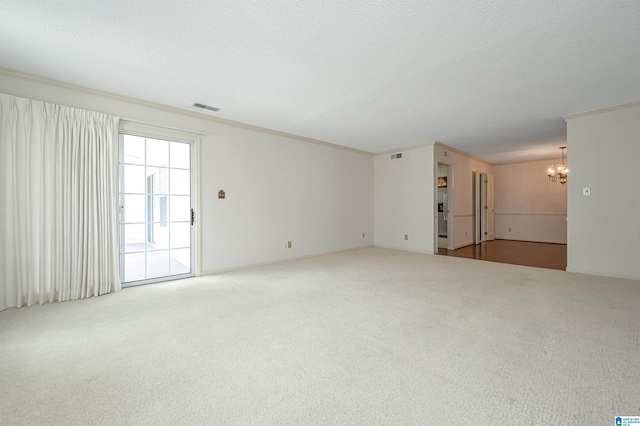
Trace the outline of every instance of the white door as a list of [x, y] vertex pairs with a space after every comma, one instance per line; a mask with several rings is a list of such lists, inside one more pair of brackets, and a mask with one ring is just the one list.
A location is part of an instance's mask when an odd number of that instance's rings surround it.
[[489, 174], [480, 174], [480, 203], [481, 207], [480, 214], [480, 241], [490, 241], [495, 239], [494, 221], [495, 213], [494, 188], [494, 176]]
[[494, 188], [494, 175], [490, 174], [486, 175], [487, 179], [487, 241], [495, 240], [495, 227], [494, 221], [495, 211]]
[[192, 150], [191, 143], [173, 141], [121, 133], [119, 138], [120, 176], [120, 268], [121, 280], [125, 286], [185, 277], [194, 276], [193, 235], [193, 219], [191, 161]]
[[480, 182], [479, 186], [480, 192], [480, 241], [486, 241], [488, 237], [488, 230], [487, 232], [488, 224], [488, 210], [487, 187], [488, 180], [486, 174], [480, 174]]

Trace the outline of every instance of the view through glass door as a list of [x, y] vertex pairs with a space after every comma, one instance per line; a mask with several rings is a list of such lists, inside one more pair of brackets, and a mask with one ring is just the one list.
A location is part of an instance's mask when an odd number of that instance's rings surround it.
[[122, 283], [132, 285], [193, 275], [193, 237], [191, 183], [191, 144], [187, 142], [179, 142], [120, 133], [119, 139], [120, 173], [120, 273]]

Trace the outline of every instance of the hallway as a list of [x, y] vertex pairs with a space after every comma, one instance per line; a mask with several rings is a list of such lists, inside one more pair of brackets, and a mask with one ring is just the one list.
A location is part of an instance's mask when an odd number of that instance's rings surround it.
[[567, 245], [563, 244], [542, 243], [506, 240], [496, 240], [464, 247], [454, 250], [439, 249], [438, 254], [443, 255], [512, 264], [519, 265], [561, 270], [566, 270], [567, 260]]

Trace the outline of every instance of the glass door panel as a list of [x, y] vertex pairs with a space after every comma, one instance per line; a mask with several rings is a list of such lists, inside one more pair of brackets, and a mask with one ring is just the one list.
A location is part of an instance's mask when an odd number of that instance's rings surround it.
[[193, 256], [193, 227], [191, 221], [192, 202], [191, 193], [191, 144], [124, 134], [120, 134], [120, 167], [121, 241], [120, 245], [121, 267], [121, 279], [124, 284], [140, 284], [151, 280], [155, 281], [193, 274], [192, 262]]

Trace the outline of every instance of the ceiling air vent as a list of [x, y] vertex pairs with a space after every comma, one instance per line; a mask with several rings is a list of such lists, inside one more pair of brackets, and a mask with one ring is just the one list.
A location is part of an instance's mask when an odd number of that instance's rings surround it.
[[193, 106], [194, 107], [203, 109], [211, 111], [216, 112], [220, 110], [219, 108], [214, 107], [199, 103], [194, 103]]

